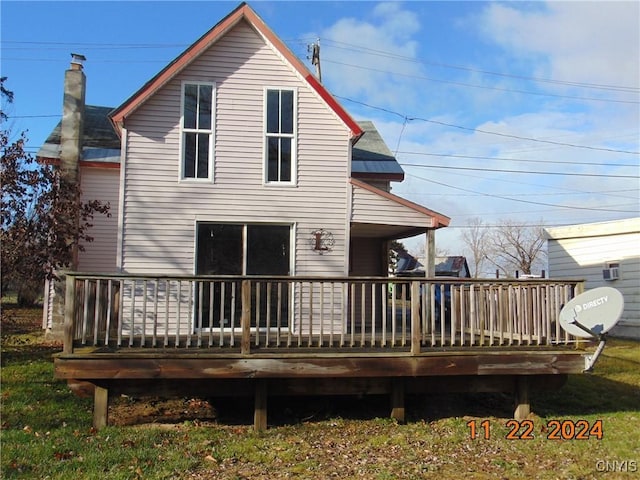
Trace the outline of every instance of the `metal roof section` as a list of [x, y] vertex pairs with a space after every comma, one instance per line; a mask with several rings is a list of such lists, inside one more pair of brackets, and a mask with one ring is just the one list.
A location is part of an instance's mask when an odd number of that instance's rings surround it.
[[400, 181], [404, 180], [404, 171], [393, 154], [388, 147], [377, 130], [372, 121], [357, 121], [364, 133], [352, 150], [352, 176], [356, 178], [365, 179], [381, 179], [393, 181]]
[[[93, 162], [120, 163], [120, 139], [108, 117], [111, 107], [86, 105], [83, 132], [83, 160]], [[56, 160], [60, 158], [60, 144], [61, 120], [45, 141], [37, 154], [39, 158]]]

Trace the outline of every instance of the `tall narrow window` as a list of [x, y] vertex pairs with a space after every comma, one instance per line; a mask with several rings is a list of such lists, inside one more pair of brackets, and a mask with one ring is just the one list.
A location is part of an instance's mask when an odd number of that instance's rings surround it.
[[214, 85], [209, 83], [184, 83], [182, 91], [182, 106], [183, 104], [181, 131], [182, 150], [181, 155], [181, 179], [211, 179], [213, 166], [213, 107]]
[[296, 100], [295, 90], [285, 89], [266, 89], [265, 121], [265, 177], [267, 183], [294, 183], [295, 173], [295, 157], [296, 147], [295, 143], [296, 117]]

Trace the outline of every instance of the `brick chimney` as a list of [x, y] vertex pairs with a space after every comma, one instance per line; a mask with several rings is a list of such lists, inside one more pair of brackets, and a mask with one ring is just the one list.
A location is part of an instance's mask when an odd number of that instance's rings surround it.
[[70, 67], [65, 73], [63, 107], [63, 115], [61, 124], [60, 149], [60, 164], [63, 180], [73, 183], [78, 182], [78, 165], [82, 156], [83, 134], [85, 106], [86, 77], [83, 71], [83, 63], [86, 59], [83, 55], [72, 53], [72, 59]]
[[[79, 164], [82, 154], [85, 107], [86, 78], [83, 69], [83, 63], [86, 59], [83, 55], [71, 53], [72, 59], [70, 67], [65, 73], [64, 83], [63, 112], [60, 133], [60, 152], [61, 186], [63, 190], [70, 185], [78, 184], [79, 179]], [[44, 311], [43, 325], [47, 328], [46, 338], [54, 340], [62, 340], [64, 336], [66, 284], [64, 271], [57, 272], [58, 278], [47, 282], [45, 289], [46, 305]], [[77, 270], [77, 246], [72, 253], [72, 264], [68, 267], [72, 270]], [[77, 219], [70, 219], [70, 225], [77, 221]]]

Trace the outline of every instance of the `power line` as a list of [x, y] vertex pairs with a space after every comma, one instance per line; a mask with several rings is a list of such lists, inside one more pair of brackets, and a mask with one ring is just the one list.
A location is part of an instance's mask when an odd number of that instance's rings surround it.
[[527, 174], [550, 175], [592, 177], [615, 178], [630, 178], [635, 179], [640, 178], [640, 176], [636, 175], [599, 174], [584, 173], [562, 172], [531, 171], [504, 169], [497, 169], [473, 167], [442, 166], [438, 165], [411, 164], [409, 163], [399, 163], [403, 166], [426, 168], [432, 168], [458, 170], [483, 171], [489, 172], [506, 173]]
[[[374, 49], [359, 45], [328, 39], [323, 39], [323, 43], [327, 42], [327, 44], [339, 49], [363, 52], [373, 55], [397, 59], [409, 62], [422, 64], [495, 76], [546, 83], [592, 89], [635, 92], [640, 91], [639, 87], [589, 83], [566, 80], [561, 80], [512, 74], [432, 61], [419, 59], [381, 50]], [[35, 47], [8, 47], [12, 49], [32, 49], [43, 50], [43, 46], [55, 46], [51, 49], [61, 49], [73, 46], [80, 46], [92, 49], [133, 49], [137, 48], [144, 49], [186, 48], [189, 44], [177, 43], [158, 44], [138, 43], [88, 42], [81, 41], [77, 42], [22, 41], [3, 40], [3, 45], [31, 45]], [[307, 44], [307, 39], [293, 39], [289, 41]], [[339, 45], [347, 45], [345, 47]]]
[[[602, 89], [606, 90], [635, 92], [640, 91], [640, 88], [627, 86], [588, 83], [565, 80], [561, 80], [538, 77], [527, 76], [484, 70], [470, 67], [418, 59], [380, 50], [372, 49], [368, 47], [323, 38], [323, 42], [334, 43], [333, 47], [347, 50], [358, 51], [362, 51], [374, 55], [403, 60], [410, 62], [436, 66], [449, 69], [453, 69], [494, 76], [505, 77], [538, 82], [593, 89]], [[338, 47], [338, 44], [346, 45], [353, 48]]]
[[53, 114], [49, 115], [11, 115], [7, 117], [10, 119], [14, 119], [33, 118], [49, 118], [62, 117], [62, 115], [60, 114]]
[[577, 210], [592, 211], [606, 212], [629, 213], [638, 214], [637, 210], [633, 211], [628, 210], [606, 209], [583, 207], [564, 205], [553, 204], [541, 202], [537, 202], [513, 198], [495, 194], [484, 193], [447, 184], [415, 175], [411, 174], [409, 175], [413, 177], [421, 180], [462, 191], [478, 194], [478, 195], [529, 204]]
[[640, 155], [640, 152], [589, 146], [540, 139], [496, 132], [480, 129], [467, 127], [419, 117], [414, 117], [402, 114], [385, 108], [372, 105], [346, 97], [334, 95], [336, 98], [377, 110], [392, 114], [404, 119], [420, 121], [463, 130], [468, 131], [522, 140], [569, 147], [626, 154]]
[[567, 161], [541, 160], [510, 158], [498, 157], [478, 156], [451, 154], [418, 152], [398, 151], [397, 154], [424, 156], [469, 159], [493, 160], [500, 161], [539, 163], [545, 163], [557, 165], [576, 165], [591, 166], [614, 167], [629, 167], [640, 168], [639, 164], [605, 163]]
[[[638, 192], [638, 189], [625, 189], [623, 190], [613, 190], [601, 191], [583, 192], [577, 191], [567, 192], [545, 193], [538, 192], [534, 193], [506, 193], [503, 195], [510, 197], [529, 197], [552, 196], [567, 196], [572, 195], [576, 196], [593, 195], [611, 196], [631, 200], [636, 200], [636, 197], [632, 197], [620, 195], [611, 195], [611, 193], [624, 192]], [[458, 193], [438, 193], [434, 192], [430, 193], [418, 192], [410, 191], [412, 192], [403, 192], [405, 193], [418, 196], [442, 197], [447, 196], [461, 196], [474, 197], [480, 195], [471, 193], [464, 194]]]
[[[559, 187], [547, 184], [541, 184], [519, 181], [508, 175], [508, 179], [502, 178], [495, 175], [488, 177], [455, 171], [456, 180], [460, 177], [465, 177], [482, 180], [488, 182], [494, 182], [507, 183], [511, 186], [516, 185], [523, 185], [536, 188], [538, 194], [540, 189], [545, 189], [560, 190], [562, 193], [541, 193], [541, 195], [561, 195], [568, 194], [587, 195], [591, 196], [595, 194], [605, 195], [609, 197], [623, 198], [629, 200], [637, 200], [638, 197], [632, 197], [616, 194], [619, 192], [638, 192], [638, 187], [631, 189], [627, 189], [623, 190], [619, 189], [607, 192], [587, 191], [564, 187]], [[503, 195], [510, 196], [508, 194]], [[514, 195], [518, 196], [522, 195]]]
[[435, 82], [467, 87], [523, 94], [568, 99], [586, 101], [592, 101], [612, 103], [640, 104], [640, 101], [625, 100], [605, 98], [575, 96], [547, 93], [529, 91], [484, 85], [480, 85], [450, 80], [445, 80], [419, 75], [404, 74], [398, 72], [379, 69], [324, 59], [325, 62], [366, 70], [391, 74], [397, 76], [401, 76], [420, 79]]

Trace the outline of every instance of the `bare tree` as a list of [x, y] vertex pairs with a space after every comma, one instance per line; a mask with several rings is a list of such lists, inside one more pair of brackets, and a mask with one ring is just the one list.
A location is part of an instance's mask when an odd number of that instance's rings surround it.
[[478, 278], [482, 272], [488, 256], [488, 242], [489, 230], [487, 226], [483, 223], [482, 219], [476, 217], [469, 222], [469, 227], [461, 231], [461, 238], [463, 242], [469, 250], [470, 255], [466, 255], [467, 259], [470, 264], [471, 274], [473, 278]]
[[542, 223], [534, 225], [512, 220], [502, 220], [499, 225], [489, 230], [487, 238], [487, 259], [507, 277], [513, 276], [516, 271], [525, 274], [531, 274], [535, 271], [543, 268], [546, 256], [545, 245], [545, 240]]

